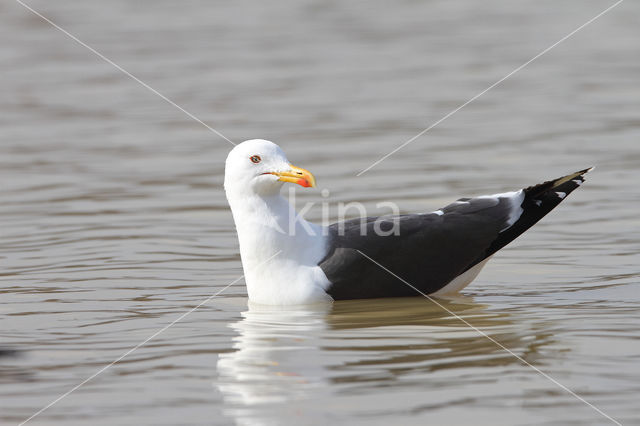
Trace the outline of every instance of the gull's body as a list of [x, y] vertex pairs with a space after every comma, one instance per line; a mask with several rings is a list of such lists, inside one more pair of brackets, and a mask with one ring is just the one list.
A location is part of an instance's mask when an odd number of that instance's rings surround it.
[[[572, 191], [580, 185], [587, 170], [514, 192], [462, 199], [434, 212], [399, 216], [394, 218], [375, 218], [357, 219], [325, 227], [305, 221], [279, 193], [284, 182], [297, 183], [306, 187], [315, 185], [315, 180], [308, 171], [292, 166], [278, 146], [266, 140], [250, 140], [236, 146], [227, 157], [225, 173], [225, 189], [236, 226], [249, 298], [252, 302], [272, 305], [305, 304], [342, 299], [411, 296], [421, 294], [397, 278], [395, 274], [425, 294], [439, 295], [460, 291], [474, 279], [492, 255], [534, 224], [556, 206]], [[385, 230], [397, 223], [397, 235], [379, 232], [381, 225]]]

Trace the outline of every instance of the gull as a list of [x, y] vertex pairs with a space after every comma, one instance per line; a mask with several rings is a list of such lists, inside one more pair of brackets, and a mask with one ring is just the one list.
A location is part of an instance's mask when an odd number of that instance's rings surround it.
[[294, 183], [306, 188], [316, 186], [314, 177], [309, 171], [292, 165], [281, 148], [273, 142], [254, 138], [237, 145], [230, 152], [226, 160], [224, 186], [236, 228], [249, 300], [254, 303], [272, 305], [310, 304], [335, 300], [371, 298], [417, 296], [422, 293], [436, 296], [457, 293], [473, 281], [486, 263], [494, 254], [527, 230], [553, 209], [584, 182], [584, 176], [592, 167], [562, 177], [515, 191], [460, 199], [436, 211], [394, 216], [358, 218], [336, 223], [326, 227], [305, 221], [279, 192], [285, 183]]

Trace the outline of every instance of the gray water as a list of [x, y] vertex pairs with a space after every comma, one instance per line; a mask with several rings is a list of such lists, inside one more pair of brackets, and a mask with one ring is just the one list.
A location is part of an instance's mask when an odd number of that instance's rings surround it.
[[[0, 360], [0, 424], [18, 424], [217, 292], [224, 291], [31, 420], [28, 424], [206, 424], [225, 425], [376, 424], [577, 425], [613, 422], [427, 299], [350, 301], [324, 308], [297, 307], [281, 310], [248, 308], [243, 281], [224, 288], [243, 274], [234, 228], [222, 189], [223, 161], [232, 145], [16, 3], [4, 0], [0, 7], [0, 346], [17, 352]], [[33, 0], [28, 4], [234, 141], [260, 137], [279, 142], [293, 163], [314, 172], [320, 189], [296, 189], [297, 203], [316, 202], [307, 218], [321, 220], [320, 202], [360, 201], [375, 215], [377, 202], [392, 200], [405, 212], [434, 210], [459, 197], [513, 190], [596, 164], [586, 183], [545, 219], [492, 259], [478, 279], [459, 296], [439, 303], [622, 424], [640, 424], [640, 192], [640, 3], [626, 1], [360, 177], [357, 173], [613, 4], [613, 0], [366, 2], [55, 1]]]

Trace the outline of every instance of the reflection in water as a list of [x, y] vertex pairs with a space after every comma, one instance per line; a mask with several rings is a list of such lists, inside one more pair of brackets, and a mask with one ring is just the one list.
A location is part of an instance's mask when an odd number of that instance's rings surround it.
[[303, 354], [319, 348], [322, 331], [326, 328], [325, 317], [330, 305], [307, 306], [299, 309], [250, 305], [248, 311], [242, 313], [242, 320], [229, 325], [240, 334], [232, 345], [237, 351], [220, 355], [218, 366], [224, 384], [221, 388], [230, 402], [238, 402], [249, 405], [264, 403], [282, 402], [294, 398], [300, 397], [305, 388], [314, 382], [315, 372], [322, 370], [321, 366], [309, 365]]
[[33, 376], [30, 372], [22, 368], [17, 368], [13, 365], [8, 367], [3, 364], [3, 359], [10, 358], [16, 358], [22, 356], [24, 352], [9, 348], [0, 348], [0, 384], [7, 383], [24, 382], [32, 380]]
[[306, 399], [312, 389], [322, 385], [326, 367], [312, 358], [321, 345], [322, 336], [327, 327], [325, 318], [331, 305], [319, 305], [299, 307], [274, 307], [249, 304], [249, 310], [242, 313], [242, 319], [229, 326], [239, 333], [234, 340], [233, 348], [237, 351], [220, 355], [218, 362], [219, 379], [216, 384], [224, 397], [225, 405], [231, 407], [226, 413], [237, 420], [238, 424], [282, 424], [282, 418], [265, 412], [278, 405], [298, 400]]
[[[502, 367], [520, 362], [438, 306], [423, 298], [340, 301], [331, 305], [280, 307], [250, 305], [239, 321], [230, 325], [239, 335], [233, 341], [234, 352], [221, 354], [218, 363], [219, 378], [216, 384], [224, 396], [227, 413], [241, 424], [258, 424], [285, 423], [289, 412], [292, 424], [301, 420], [301, 415], [307, 422], [316, 405], [327, 395], [347, 394], [393, 383], [395, 389], [427, 383], [430, 373], [447, 369]], [[538, 346], [550, 343], [550, 335], [519, 329], [508, 314], [491, 312], [483, 305], [475, 303], [471, 297], [458, 297], [440, 301], [447, 309], [462, 317], [530, 362], [534, 362]]]

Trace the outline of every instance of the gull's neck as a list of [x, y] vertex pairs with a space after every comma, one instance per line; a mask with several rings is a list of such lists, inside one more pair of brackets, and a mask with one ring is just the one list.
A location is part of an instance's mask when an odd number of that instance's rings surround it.
[[326, 254], [328, 244], [326, 228], [306, 221], [300, 217], [290, 203], [278, 193], [264, 195], [250, 194], [243, 196], [227, 196], [231, 208], [238, 235], [243, 266], [250, 299], [262, 303], [269, 303], [271, 298], [279, 299], [296, 297], [305, 299], [316, 293], [317, 288], [323, 287], [326, 278], [317, 265]]
[[[265, 258], [258, 261], [264, 261], [279, 250], [285, 255], [294, 254], [303, 248], [325, 239], [326, 228], [307, 221], [300, 217], [291, 204], [278, 193], [264, 196], [252, 195], [235, 200], [229, 199], [238, 234], [240, 239], [241, 252], [245, 261], [245, 251], [247, 260], [254, 256], [262, 254]], [[251, 248], [251, 252], [244, 250]], [[258, 246], [259, 241], [263, 243]]]

